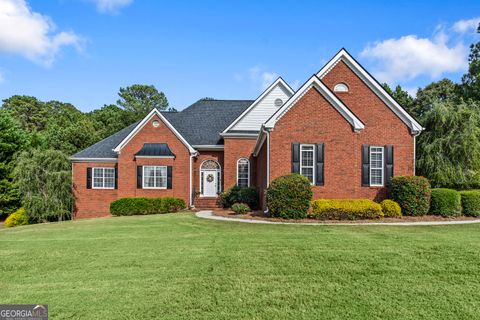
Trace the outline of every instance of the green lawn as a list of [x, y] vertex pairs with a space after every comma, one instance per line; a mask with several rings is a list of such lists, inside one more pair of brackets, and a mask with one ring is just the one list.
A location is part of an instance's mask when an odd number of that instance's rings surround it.
[[425, 227], [257, 225], [197, 219], [192, 213], [98, 219], [30, 226], [0, 230], [0, 303], [48, 303], [51, 319], [354, 319], [480, 319], [480, 225], [439, 226]]

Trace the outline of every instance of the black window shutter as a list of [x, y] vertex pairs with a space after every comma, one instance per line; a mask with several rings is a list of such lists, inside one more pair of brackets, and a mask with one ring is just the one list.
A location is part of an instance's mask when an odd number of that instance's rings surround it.
[[167, 166], [167, 189], [172, 189], [172, 166]]
[[300, 144], [298, 143], [292, 143], [292, 173], [300, 173]]
[[93, 168], [89, 167], [87, 169], [87, 182], [86, 180], [87, 189], [91, 189], [92, 187], [92, 169]]
[[318, 186], [320, 186], [324, 185], [324, 144], [322, 143], [316, 145], [316, 183], [314, 183]]
[[118, 189], [118, 165], [119, 164], [115, 165], [115, 177], [114, 188], [117, 189]]
[[137, 166], [137, 187], [138, 189], [142, 189], [143, 181], [143, 166]]
[[370, 146], [368, 145], [362, 145], [362, 186], [369, 186], [370, 184]]
[[391, 179], [393, 178], [394, 170], [394, 154], [393, 145], [386, 145], [385, 148], [385, 183], [388, 187], [391, 183]]

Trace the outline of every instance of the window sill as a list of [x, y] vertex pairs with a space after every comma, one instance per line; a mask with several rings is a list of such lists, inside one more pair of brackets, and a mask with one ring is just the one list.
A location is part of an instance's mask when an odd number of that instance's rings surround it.
[[149, 190], [147, 189], [160, 190], [165, 190], [168, 188], [166, 187], [142, 187], [142, 189], [146, 189]]

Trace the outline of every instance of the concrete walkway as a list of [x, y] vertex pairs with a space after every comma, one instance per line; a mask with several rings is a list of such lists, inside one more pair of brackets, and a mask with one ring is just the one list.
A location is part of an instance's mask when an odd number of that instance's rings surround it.
[[219, 221], [238, 222], [258, 224], [272, 224], [295, 225], [313, 225], [344, 226], [359, 225], [363, 226], [376, 225], [399, 226], [422, 226], [445, 225], [456, 225], [469, 224], [480, 223], [480, 219], [470, 220], [448, 221], [437, 221], [401, 222], [382, 222], [360, 223], [320, 223], [306, 223], [284, 222], [271, 221], [250, 219], [234, 218], [228, 218], [226, 217], [213, 215], [213, 211], [200, 211], [196, 212], [196, 216], [200, 218], [215, 220]]

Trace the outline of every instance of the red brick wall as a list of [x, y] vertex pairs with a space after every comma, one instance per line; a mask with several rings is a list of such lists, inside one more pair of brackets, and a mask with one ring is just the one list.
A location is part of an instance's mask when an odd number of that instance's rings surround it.
[[264, 200], [265, 190], [267, 187], [267, 141], [265, 141], [258, 153], [256, 160], [256, 184], [259, 194], [259, 198], [260, 204], [266, 203]]
[[314, 198], [367, 198], [379, 200], [385, 197], [386, 187], [361, 187], [361, 144], [379, 145], [394, 144], [394, 175], [413, 175], [413, 139], [408, 128], [347, 66], [340, 62], [323, 80], [331, 90], [337, 82], [345, 82], [350, 88], [349, 92], [338, 95], [365, 125], [365, 129], [359, 133], [354, 133], [350, 125], [323, 97], [317, 90], [311, 89], [279, 120], [271, 133], [270, 156], [270, 180], [291, 172], [291, 142], [310, 143], [325, 143], [325, 186], [313, 186]]
[[254, 146], [256, 142], [256, 138], [224, 138], [224, 159], [225, 163], [224, 168], [224, 186], [225, 190], [237, 184], [237, 161], [241, 158], [245, 158], [249, 159], [250, 163], [250, 185], [253, 186], [255, 185], [255, 161], [252, 155]]
[[72, 167], [73, 177], [73, 191], [75, 199], [74, 214], [74, 218], [86, 218], [108, 216], [109, 214], [109, 206], [111, 202], [117, 198], [117, 189], [87, 189], [87, 167], [113, 167], [117, 164], [110, 162], [103, 163], [95, 162], [75, 162]]
[[[155, 119], [160, 121], [162, 120], [155, 115], [124, 147], [121, 151], [118, 158], [118, 190], [108, 190], [86, 189], [86, 167], [100, 166], [100, 163], [73, 163], [73, 177], [76, 200], [76, 213], [75, 218], [79, 218], [105, 216], [109, 215], [109, 206], [110, 202], [118, 198], [127, 197], [159, 197], [170, 196], [182, 198], [189, 205], [189, 185], [190, 172], [189, 165], [190, 158], [188, 149], [162, 121], [158, 128], [153, 127], [151, 123]], [[137, 189], [137, 182], [136, 175], [137, 165], [172, 165], [172, 189]], [[158, 159], [152, 158], [135, 159], [134, 154], [140, 150], [144, 143], [167, 143], [172, 151], [177, 157], [174, 159]], [[112, 166], [115, 164], [109, 163], [107, 164]]]

